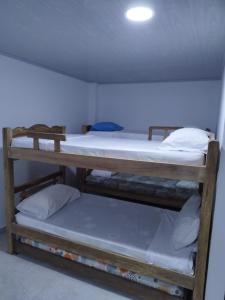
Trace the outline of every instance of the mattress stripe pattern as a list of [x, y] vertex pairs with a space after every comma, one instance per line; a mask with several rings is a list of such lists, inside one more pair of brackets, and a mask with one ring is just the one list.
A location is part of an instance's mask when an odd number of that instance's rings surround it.
[[39, 249], [49, 252], [58, 256], [60, 256], [69, 260], [77, 262], [93, 268], [107, 272], [111, 274], [119, 276], [127, 279], [159, 290], [167, 293], [173, 296], [176, 296], [182, 298], [184, 297], [184, 289], [180, 287], [166, 283], [157, 279], [146, 276], [143, 276], [128, 270], [111, 265], [103, 263], [103, 262], [88, 258], [84, 256], [79, 255], [75, 253], [68, 252], [64, 250], [58, 248], [54, 248], [46, 244], [23, 237], [18, 237], [18, 239], [21, 243], [26, 244]]

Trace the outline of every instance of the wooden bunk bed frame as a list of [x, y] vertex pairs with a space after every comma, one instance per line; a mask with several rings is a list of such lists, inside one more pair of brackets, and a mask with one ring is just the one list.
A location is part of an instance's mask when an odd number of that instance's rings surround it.
[[[95, 281], [104, 283], [121, 291], [135, 294], [141, 299], [151, 299], [158, 300], [163, 299], [171, 300], [177, 298], [158, 291], [124, 279], [83, 266], [35, 248], [20, 243], [15, 236], [21, 236], [72, 252], [116, 266], [127, 269], [140, 274], [153, 277], [163, 281], [183, 287], [191, 292], [191, 300], [203, 300], [207, 269], [207, 264], [208, 250], [210, 238], [210, 230], [213, 208], [219, 150], [219, 146], [218, 142], [212, 138], [209, 143], [208, 152], [205, 165], [199, 166], [192, 166], [130, 160], [87, 156], [83, 155], [78, 155], [60, 152], [60, 141], [65, 140], [65, 127], [40, 125], [35, 125], [30, 128], [26, 128], [22, 127], [13, 129], [4, 127], [3, 132], [4, 164], [6, 212], [8, 252], [12, 254], [17, 252], [30, 255], [71, 271]], [[203, 184], [202, 202], [200, 215], [201, 221], [198, 242], [198, 250], [196, 258], [195, 274], [193, 276], [187, 275], [171, 270], [148, 264], [144, 261], [92, 246], [79, 242], [75, 242], [25, 226], [20, 225], [15, 223], [15, 204], [14, 197], [15, 193], [20, 192], [25, 193], [26, 190], [35, 189], [39, 186], [58, 179], [63, 183], [65, 179], [65, 166], [89, 169], [95, 169], [108, 170], [116, 172], [126, 171], [135, 174], [145, 175], [182, 180], [193, 180]], [[19, 187], [14, 187], [14, 164], [15, 160], [21, 160], [36, 161], [60, 166], [60, 172], [40, 180], [29, 183]], [[33, 149], [11, 147], [11, 142], [13, 138], [20, 136], [28, 136], [33, 138]], [[45, 151], [39, 150], [39, 138], [44, 139], [53, 140], [55, 144], [54, 151]]]
[[[124, 191], [117, 188], [107, 187], [103, 186], [100, 184], [95, 184], [91, 183], [91, 185], [87, 180], [87, 176], [91, 174], [92, 169], [85, 169], [79, 168], [77, 171], [77, 184], [80, 190], [87, 193], [98, 194], [100, 195], [114, 197], [130, 201], [139, 202], [144, 204], [155, 205], [161, 207], [169, 208], [177, 210], [181, 209], [185, 202], [185, 199], [177, 199], [170, 197], [165, 198], [144, 194], [146, 193], [137, 192], [131, 191], [133, 192]], [[150, 126], [148, 130], [148, 139], [152, 140], [153, 135], [154, 131], [160, 131], [160, 133], [163, 133], [163, 140], [168, 136], [170, 132], [182, 128], [177, 126]], [[91, 129], [92, 125], [82, 125], [81, 132], [84, 134], [88, 133]]]

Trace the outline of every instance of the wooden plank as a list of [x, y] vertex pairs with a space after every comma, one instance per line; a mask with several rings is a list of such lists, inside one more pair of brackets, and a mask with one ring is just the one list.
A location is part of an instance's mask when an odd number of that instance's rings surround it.
[[122, 172], [126, 171], [127, 173], [136, 174], [166, 178], [182, 180], [191, 180], [200, 182], [204, 182], [206, 173], [206, 166], [192, 166], [180, 165], [164, 163], [152, 162], [129, 160], [113, 158], [107, 158], [73, 154], [65, 153], [59, 153], [48, 151], [37, 151], [32, 149], [18, 148], [10, 148], [8, 154], [10, 158], [43, 162], [51, 164], [55, 164], [67, 166], [75, 166], [79, 168], [107, 170], [115, 172]]
[[163, 280], [169, 283], [174, 284], [192, 290], [194, 285], [194, 277], [178, 273], [178, 272], [161, 268], [156, 266], [150, 265], [143, 261], [139, 260], [123, 255], [109, 251], [108, 251], [82, 243], [75, 242], [50, 234], [34, 229], [24, 226], [13, 223], [12, 225], [13, 233], [17, 235], [23, 236], [52, 246], [52, 247], [56, 247], [88, 257], [94, 259], [96, 259], [105, 263], [109, 264], [130, 270], [139, 274], [149, 276]]
[[59, 178], [63, 176], [63, 175], [62, 171], [60, 171], [52, 174], [50, 174], [46, 176], [36, 179], [26, 183], [26, 184], [21, 185], [14, 188], [14, 193], [18, 193], [22, 191], [26, 190], [39, 185], [46, 182], [50, 181], [50, 180]]
[[39, 138], [36, 138], [36, 136], [33, 140], [33, 147], [35, 150], [39, 150]]
[[77, 187], [81, 190], [79, 191], [84, 192], [85, 184], [84, 186], [85, 182], [86, 174], [86, 169], [80, 168], [76, 168], [76, 175]]
[[206, 166], [207, 178], [205, 185], [204, 183], [200, 219], [200, 229], [198, 241], [198, 251], [196, 261], [196, 275], [195, 286], [193, 294], [193, 300], [204, 300], [204, 295], [206, 278], [207, 274], [207, 265], [208, 253], [210, 238], [210, 231], [211, 227], [212, 215], [214, 203], [214, 197], [216, 181], [217, 170], [219, 153], [219, 145], [218, 141], [211, 141], [209, 144]]
[[82, 125], [81, 129], [81, 133], [84, 134], [85, 134], [90, 131], [90, 130], [92, 126], [93, 125]]
[[16, 137], [28, 135], [26, 134], [31, 131], [34, 132], [38, 132], [55, 133], [64, 134], [66, 131], [66, 127], [64, 126], [53, 126], [51, 127], [45, 124], [36, 124], [28, 128], [24, 127], [19, 127], [12, 129], [12, 137]]
[[63, 134], [52, 133], [36, 132], [29, 132], [27, 133], [27, 137], [28, 137], [36, 139], [44, 139], [51, 140], [62, 141], [66, 141], [66, 136]]
[[64, 184], [66, 183], [66, 167], [64, 166], [59, 166], [59, 171], [61, 175], [59, 179], [59, 183]]
[[92, 268], [76, 262], [71, 261], [66, 259], [36, 248], [16, 242], [16, 252], [23, 254], [52, 265], [58, 268], [65, 270], [70, 274], [79, 278], [83, 280], [90, 281], [95, 284], [109, 288], [115, 291], [115, 290], [125, 295], [136, 299], [145, 300], [178, 300], [179, 298], [169, 295], [166, 293], [129, 280], [115, 275], [110, 274], [106, 272]]
[[12, 130], [9, 128], [3, 128], [3, 143], [4, 165], [4, 174], [5, 186], [4, 184], [5, 190], [5, 199], [6, 221], [7, 240], [8, 246], [8, 251], [11, 255], [14, 251], [14, 238], [12, 234], [12, 222], [14, 222], [14, 212], [15, 208], [14, 199], [14, 171], [13, 160], [8, 157], [8, 149], [9, 149], [12, 137]]
[[170, 126], [150, 126], [149, 129], [149, 134], [148, 139], [152, 141], [153, 131], [163, 131], [164, 133], [164, 139], [168, 136], [171, 131], [175, 131], [175, 130], [183, 128], [184, 127]]
[[129, 201], [146, 204], [151, 205], [156, 205], [162, 207], [177, 209], [179, 209], [183, 206], [186, 201], [181, 199], [168, 198], [156, 197], [144, 194], [131, 192], [123, 191], [116, 188], [115, 189], [111, 188], [107, 188], [102, 186], [99, 184], [92, 184], [84, 183], [83, 188], [84, 192], [106, 196], [114, 197]]

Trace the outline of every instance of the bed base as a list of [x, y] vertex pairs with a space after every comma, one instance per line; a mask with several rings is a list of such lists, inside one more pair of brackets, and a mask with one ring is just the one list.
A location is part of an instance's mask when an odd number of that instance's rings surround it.
[[[178, 285], [192, 291], [192, 300], [204, 300], [204, 291], [207, 269], [208, 248], [210, 239], [210, 230], [213, 207], [219, 149], [218, 141], [210, 140], [209, 145], [206, 164], [202, 166], [191, 166], [128, 160], [86, 156], [63, 153], [59, 152], [60, 141], [63, 134], [63, 127], [55, 133], [53, 129], [44, 125], [38, 125], [31, 127], [35, 130], [33, 137], [34, 141], [34, 149], [10, 148], [12, 138], [19, 135], [27, 135], [32, 136], [32, 129], [22, 128], [12, 129], [8, 128], [3, 129], [4, 166], [5, 178], [6, 214], [8, 245], [8, 252], [12, 254], [15, 253], [16, 247], [15, 235], [19, 235], [48, 244], [95, 259], [100, 259], [106, 263], [125, 268], [138, 273], [160, 279], [170, 283]], [[14, 181], [14, 161], [17, 159], [32, 160], [62, 166], [76, 166], [83, 169], [99, 169], [120, 172], [124, 171], [136, 174], [182, 180], [193, 180], [203, 184], [203, 192], [202, 197], [200, 230], [198, 241], [198, 251], [196, 259], [196, 268], [194, 277], [184, 275], [180, 273], [158, 267], [153, 265], [149, 265], [144, 262], [115, 253], [103, 250], [83, 244], [70, 241], [27, 227], [15, 224]], [[39, 137], [43, 137], [43, 133], [46, 133], [45, 137], [51, 139], [59, 141], [59, 146], [56, 147], [54, 152], [38, 150]], [[39, 129], [35, 128], [41, 128], [44, 132], [37, 133]], [[56, 137], [58, 133], [61, 137]]]
[[[76, 262], [72, 262], [67, 259], [55, 255], [46, 251], [29, 246], [16, 241], [15, 244], [15, 251], [19, 254], [21, 254], [46, 263], [57, 268], [59, 270], [63, 270], [70, 275], [75, 276], [79, 279], [84, 280], [102, 287], [102, 286], [111, 290], [116, 291], [126, 296], [132, 297], [132, 299], [149, 300], [179, 300], [180, 298], [168, 294], [163, 292], [143, 285], [115, 275], [110, 274], [106, 272], [92, 268]], [[188, 300], [188, 294], [187, 292], [184, 299]]]

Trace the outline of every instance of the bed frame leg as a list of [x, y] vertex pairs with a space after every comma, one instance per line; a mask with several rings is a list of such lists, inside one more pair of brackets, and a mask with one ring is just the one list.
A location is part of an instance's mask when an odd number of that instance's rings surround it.
[[86, 169], [81, 168], [77, 168], [77, 174], [76, 172], [77, 180], [77, 185], [81, 192], [84, 192], [85, 179], [86, 175]]
[[60, 182], [61, 184], [65, 184], [66, 182], [66, 167], [64, 166], [59, 166], [59, 170], [62, 174], [62, 176], [60, 176]]
[[6, 231], [7, 235], [8, 251], [11, 254], [15, 253], [14, 248], [14, 236], [12, 232], [12, 224], [14, 221], [15, 208], [14, 197], [14, 161], [8, 157], [8, 150], [10, 146], [12, 137], [12, 130], [9, 128], [3, 128], [3, 144], [4, 162], [4, 166], [5, 188], [5, 198], [6, 220]]
[[203, 187], [203, 193], [200, 217], [201, 222], [200, 227], [200, 232], [198, 240], [198, 249], [196, 261], [196, 266], [195, 285], [193, 293], [192, 300], [204, 300], [205, 286], [207, 275], [208, 252], [210, 240], [210, 232], [211, 228], [212, 216], [214, 204], [214, 197], [216, 182], [217, 169], [219, 153], [219, 145], [218, 141], [211, 141], [209, 144], [208, 154], [208, 158], [206, 163], [207, 177]]

